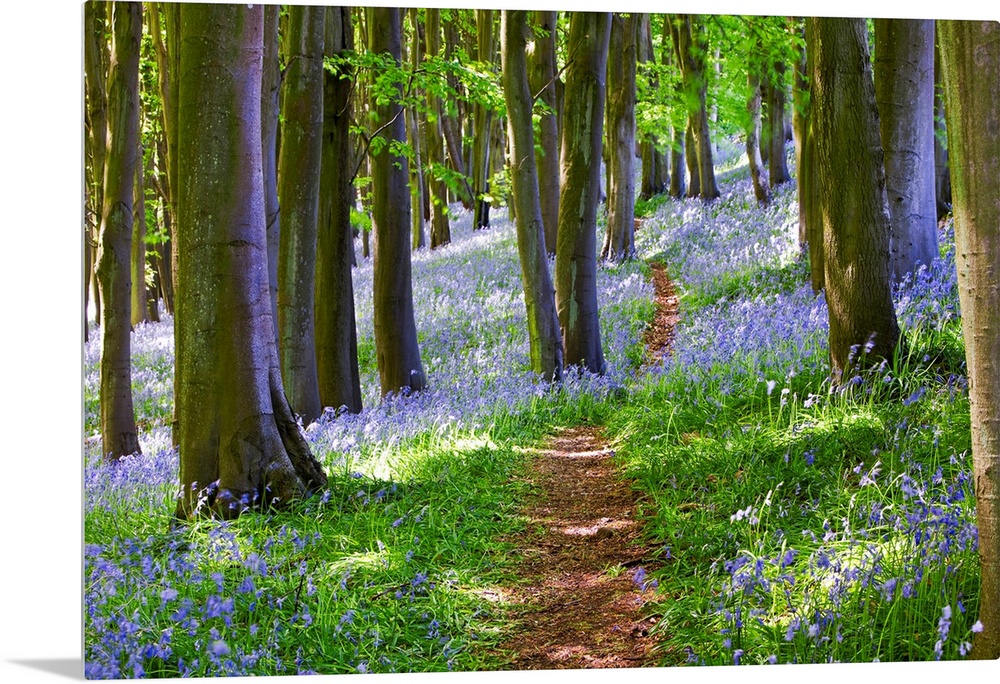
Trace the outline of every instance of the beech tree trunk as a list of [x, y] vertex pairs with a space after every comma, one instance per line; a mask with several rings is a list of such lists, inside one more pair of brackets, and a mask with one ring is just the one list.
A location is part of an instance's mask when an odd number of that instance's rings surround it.
[[609, 183], [607, 228], [600, 257], [613, 262], [621, 262], [633, 258], [635, 254], [634, 229], [635, 208], [636, 90], [637, 48], [637, 30], [640, 16], [633, 12], [625, 16], [619, 13], [613, 13], [608, 57], [607, 120], [608, 156], [610, 163], [607, 169]]
[[[373, 287], [375, 341], [382, 396], [397, 392], [420, 391], [426, 384], [418, 347], [412, 295], [412, 273], [409, 238], [410, 230], [410, 209], [407, 159], [394, 153], [389, 145], [383, 145], [372, 159], [372, 216], [375, 233]], [[387, 53], [399, 64], [401, 60], [401, 11], [393, 8], [367, 8], [370, 49], [376, 54]], [[376, 127], [387, 126], [382, 133], [391, 141], [406, 142], [404, 117], [398, 101], [375, 105]]]
[[133, 213], [130, 260], [131, 273], [130, 310], [131, 308], [130, 323], [132, 328], [148, 320], [148, 294], [145, 279], [146, 251], [145, 245], [146, 229], [145, 188], [144, 180], [143, 147], [141, 143], [137, 143], [135, 173], [133, 191]]
[[946, 118], [944, 107], [942, 68], [940, 61], [940, 48], [936, 45], [934, 66], [935, 80], [934, 148], [935, 160], [935, 190], [937, 217], [939, 222], [951, 213], [952, 199], [950, 173], [947, 144], [947, 129], [945, 123]]
[[748, 87], [749, 93], [747, 103], [748, 122], [746, 132], [746, 150], [755, 197], [758, 203], [762, 205], [768, 204], [770, 200], [770, 189], [764, 172], [760, 149], [761, 113], [762, 96], [759, 76], [751, 70], [748, 74]]
[[[476, 102], [473, 112], [474, 132], [472, 144], [473, 189], [475, 200], [473, 223], [473, 229], [489, 227], [489, 217], [490, 203], [482, 197], [489, 192], [489, 175], [492, 137], [493, 113], [485, 104]], [[494, 49], [493, 10], [475, 10], [476, 18], [478, 53], [478, 61], [485, 64], [493, 63], [494, 57]]]
[[600, 191], [600, 165], [602, 148], [606, 74], [611, 23], [611, 13], [576, 13], [571, 14], [568, 50], [575, 57], [566, 69], [566, 78], [561, 159], [562, 166], [555, 282], [557, 307], [562, 334], [565, 364], [601, 374], [606, 370], [601, 342], [597, 298], [596, 218]]
[[323, 129], [323, 58], [325, 27], [325, 8], [294, 5], [289, 8], [288, 34], [285, 38], [288, 62], [283, 81], [283, 98], [278, 183], [281, 219], [277, 297], [279, 350], [287, 399], [306, 425], [321, 416], [316, 360], [314, 311], [315, 299], [315, 271]]
[[699, 151], [697, 143], [694, 136], [693, 123], [689, 117], [686, 126], [684, 135], [685, 139], [687, 174], [690, 180], [687, 187], [686, 197], [692, 198], [697, 197], [701, 194], [701, 180], [698, 157]]
[[800, 213], [800, 240], [804, 237], [808, 245], [810, 264], [810, 274], [813, 291], [819, 293], [825, 286], [825, 263], [823, 225], [819, 192], [819, 168], [814, 130], [815, 108], [812, 84], [814, 80], [815, 62], [814, 54], [817, 41], [815, 23], [806, 21], [804, 29], [806, 46], [798, 67], [802, 70], [799, 82], [799, 106], [803, 118], [801, 127], [802, 141], [801, 163], [797, 170], [797, 185]]
[[984, 630], [974, 636], [971, 658], [994, 660], [1000, 657], [1000, 410], [1000, 283], [1000, 203], [1000, 106], [996, 97], [1000, 86], [1000, 29], [995, 21], [938, 21], [952, 173], [955, 225], [956, 257], [968, 373], [979, 554], [981, 567], [979, 618]]
[[[462, 177], [462, 183], [458, 190], [459, 199], [466, 210], [473, 211], [475, 205], [473, 188], [468, 175], [471, 170], [464, 160], [464, 147], [462, 122], [461, 117], [461, 103], [457, 103], [458, 114], [452, 114], [442, 102], [444, 111], [442, 117], [442, 132], [445, 138], [448, 156], [453, 168]], [[451, 60], [456, 57], [456, 52], [459, 42], [458, 31], [453, 13], [449, 14], [447, 19], [443, 23], [443, 28], [445, 40], [445, 59]], [[448, 75], [448, 85], [454, 92], [460, 87], [456, 77]]]
[[[408, 139], [413, 156], [413, 163], [410, 167], [411, 211], [411, 244], [413, 251], [427, 246], [427, 236], [425, 227], [424, 206], [426, 191], [424, 179], [419, 116], [415, 108], [410, 107], [404, 111], [405, 122]], [[415, 71], [419, 68], [422, 58], [420, 31], [416, 8], [412, 7], [407, 10], [411, 20], [412, 33], [408, 48], [411, 68]]]
[[85, 147], [89, 171], [87, 196], [92, 219], [87, 216], [88, 207], [85, 202], [84, 241], [85, 273], [84, 311], [84, 336], [88, 338], [88, 316], [90, 287], [93, 283], [96, 323], [101, 324], [101, 305], [98, 281], [94, 272], [96, 267], [98, 236], [103, 215], [104, 197], [104, 176], [107, 142], [107, 102], [106, 79], [108, 63], [107, 44], [105, 37], [107, 2], [87, 2], [84, 6], [84, 59], [87, 107], [86, 112], [87, 135], [85, 139]]
[[166, 142], [165, 137], [161, 132], [156, 141], [156, 149], [157, 161], [154, 172], [155, 181], [161, 200], [163, 229], [161, 234], [164, 238], [157, 242], [155, 247], [157, 272], [165, 310], [168, 314], [173, 315], [174, 309], [172, 262], [171, 254], [173, 229], [172, 224], [174, 216], [171, 212], [170, 206], [176, 207], [175, 203], [169, 202], [167, 198], [173, 195], [165, 172], [166, 160]]
[[[640, 147], [641, 165], [640, 198], [647, 200], [668, 190], [669, 178], [669, 162], [666, 154], [663, 150], [664, 144], [660, 136], [647, 133], [642, 135], [637, 132], [641, 139]], [[655, 62], [655, 57], [651, 33], [650, 16], [647, 12], [640, 15], [637, 39], [637, 60], [640, 65]], [[659, 80], [655, 73], [648, 74], [650, 90], [656, 90], [660, 88]]]
[[785, 152], [786, 132], [786, 120], [785, 116], [786, 98], [785, 63], [779, 60], [773, 63], [772, 77], [770, 81], [770, 86], [767, 90], [768, 96], [767, 118], [769, 133], [767, 138], [769, 147], [768, 159], [769, 177], [769, 184], [772, 188], [791, 180], [787, 165]]
[[[443, 121], [443, 107], [440, 97], [429, 91], [427, 95], [427, 104], [430, 111], [426, 123], [427, 161], [430, 170], [427, 176], [428, 193], [430, 198], [430, 245], [431, 249], [450, 243], [451, 239], [448, 209], [448, 188], [440, 172], [444, 170], [445, 158], [445, 143], [442, 125]], [[437, 58], [441, 52], [441, 38], [440, 9], [426, 8], [425, 13], [425, 39], [428, 58]]]
[[561, 380], [563, 363], [562, 344], [552, 282], [549, 272], [535, 155], [535, 145], [532, 121], [532, 94], [529, 90], [526, 55], [529, 33], [526, 11], [505, 11], [501, 12], [502, 70], [509, 136], [511, 144], [511, 175], [516, 229], [527, 313], [531, 368], [549, 382]]
[[934, 122], [934, 20], [876, 19], [874, 75], [882, 144], [884, 149], [887, 190], [891, 220], [890, 250], [894, 277], [898, 282], [921, 264], [928, 265], [938, 257], [937, 220], [935, 185]]
[[846, 382], [858, 366], [892, 358], [900, 338], [890, 287], [889, 231], [890, 222], [885, 191], [885, 179], [865, 21], [861, 19], [824, 18], [807, 20], [815, 26], [813, 89], [814, 123], [824, 241], [826, 298], [829, 315], [829, 341], [834, 384]]
[[[353, 164], [345, 162], [352, 159], [350, 129], [353, 84], [346, 66], [336, 73], [324, 72], [323, 137], [314, 311], [317, 376], [321, 406], [358, 413], [362, 410], [352, 270], [354, 252], [350, 213], [355, 198], [351, 177]], [[354, 31], [350, 7], [327, 7], [326, 14], [324, 50], [327, 56], [334, 57], [354, 49]]]
[[556, 250], [559, 204], [560, 165], [559, 154], [559, 124], [556, 85], [556, 45], [557, 11], [533, 11], [532, 23], [546, 35], [537, 35], [528, 44], [527, 63], [530, 92], [548, 109], [539, 116], [535, 156], [540, 204], [545, 232], [545, 248], [548, 256], [555, 256]]
[[251, 506], [283, 504], [326, 485], [326, 475], [313, 457], [285, 397], [272, 326], [268, 291], [260, 108], [264, 6], [183, 4], [180, 10], [179, 169], [182, 175], [179, 187], [178, 261], [176, 378], [181, 493], [175, 514], [184, 519], [211, 512], [233, 518]]
[[139, 121], [139, 55], [142, 30], [141, 3], [122, 2], [111, 5], [113, 33], [112, 53], [108, 77], [107, 148], [104, 181], [104, 197], [96, 271], [101, 293], [103, 333], [100, 366], [100, 397], [102, 448], [106, 458], [117, 459], [140, 451], [131, 393], [130, 341], [131, 323], [131, 243], [133, 224], [134, 183], [138, 161]]
[[[803, 165], [803, 159], [808, 131], [807, 104], [808, 82], [805, 44], [802, 45], [794, 65], [794, 73], [792, 89], [792, 120], [796, 166], [796, 184], [799, 201], [798, 212], [798, 233], [800, 249], [805, 249], [808, 242], [805, 215], [806, 208], [803, 204], [803, 183], [805, 175]], [[805, 43], [805, 32], [804, 27], [799, 30], [799, 35]]]
[[708, 113], [706, 103], [707, 95], [706, 62], [707, 46], [702, 28], [697, 25], [697, 18], [690, 15], [670, 15], [669, 21], [675, 56], [682, 75], [682, 82], [689, 113], [689, 128], [694, 145], [688, 144], [688, 155], [696, 158], [697, 187], [695, 192], [695, 173], [693, 169], [688, 195], [710, 200], [720, 196], [715, 177]]
[[264, 43], [261, 103], [263, 169], [266, 228], [267, 262], [270, 297], [276, 342], [278, 342], [278, 271], [281, 227], [278, 191], [278, 134], [279, 130], [281, 85], [282, 78], [279, 50], [279, 21], [280, 7], [276, 5], [265, 5], [264, 30]]

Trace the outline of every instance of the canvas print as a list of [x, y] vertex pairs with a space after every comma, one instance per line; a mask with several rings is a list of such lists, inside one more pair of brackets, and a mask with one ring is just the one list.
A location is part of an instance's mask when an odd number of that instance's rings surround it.
[[781, 669], [792, 664], [998, 659], [1000, 648], [998, 238], [1000, 27], [995, 21], [506, 9], [108, 2], [83, 5], [83, 560], [83, 673], [89, 679], [737, 666]]

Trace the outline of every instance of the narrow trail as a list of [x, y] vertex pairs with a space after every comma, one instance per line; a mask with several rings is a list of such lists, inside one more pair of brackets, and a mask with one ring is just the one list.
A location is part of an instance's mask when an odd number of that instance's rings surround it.
[[[517, 607], [517, 621], [511, 637], [498, 648], [510, 658], [512, 669], [562, 669], [646, 667], [658, 664], [653, 641], [648, 635], [655, 619], [644, 614], [643, 606], [653, 593], [643, 580], [643, 574], [657, 566], [654, 552], [642, 545], [636, 493], [614, 459], [614, 453], [600, 428], [586, 425], [559, 431], [542, 448], [532, 450], [535, 456], [525, 479], [536, 485], [538, 493], [524, 512], [537, 530], [518, 542], [523, 555], [522, 584], [504, 590], [505, 599]], [[669, 351], [678, 317], [678, 298], [662, 264], [651, 263], [656, 305], [655, 318], [646, 332], [647, 366], [657, 364]]]

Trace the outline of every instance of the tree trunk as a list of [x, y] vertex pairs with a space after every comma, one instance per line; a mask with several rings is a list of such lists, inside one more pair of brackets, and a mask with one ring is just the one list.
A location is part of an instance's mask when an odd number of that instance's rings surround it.
[[526, 54], [529, 31], [526, 11], [504, 11], [501, 16], [503, 86], [507, 110], [508, 131], [511, 144], [511, 175], [519, 254], [526, 304], [532, 370], [548, 381], [561, 380], [563, 363], [562, 344], [552, 282], [549, 273], [538, 181], [532, 120], [532, 94], [529, 90]]
[[995, 21], [939, 21], [939, 30], [950, 154], [952, 159], [952, 189], [954, 202], [956, 257], [969, 383], [973, 462], [981, 578], [978, 614], [984, 630], [974, 636], [971, 658], [995, 660], [1000, 656], [1000, 476], [1000, 350], [1000, 280], [997, 272], [1000, 260], [1000, 120], [997, 92], [1000, 87], [1000, 31]]
[[885, 179], [865, 21], [863, 19], [808, 19], [815, 25], [815, 66], [813, 82], [814, 125], [824, 239], [826, 297], [829, 314], [829, 341], [834, 385], [844, 383], [859, 365], [892, 359], [900, 337], [890, 290], [889, 230], [890, 222], [885, 191]]
[[96, 322], [101, 323], [101, 305], [98, 281], [95, 273], [98, 236], [103, 215], [104, 199], [104, 173], [105, 169], [108, 131], [106, 77], [108, 65], [107, 42], [105, 38], [107, 2], [92, 2], [84, 4], [85, 15], [84, 50], [87, 109], [86, 113], [87, 133], [85, 140], [86, 157], [89, 161], [88, 194], [94, 219], [93, 224], [85, 215], [84, 230], [85, 284], [84, 309], [84, 331], [86, 339], [90, 288], [93, 281]]
[[799, 176], [798, 193], [800, 209], [800, 219], [804, 224], [805, 236], [809, 250], [811, 281], [813, 292], [818, 293], [825, 288], [825, 265], [823, 223], [821, 212], [822, 208], [819, 195], [819, 173], [814, 121], [816, 117], [812, 84], [815, 78], [815, 54], [817, 41], [815, 23], [806, 21], [804, 30], [806, 46], [803, 68], [802, 84], [807, 89], [802, 97], [804, 122], [803, 123], [802, 162], [797, 172]]
[[[353, 75], [345, 65], [338, 73], [324, 72], [323, 139], [314, 313], [317, 374], [321, 406], [359, 413], [362, 409], [354, 298], [351, 263], [354, 252], [350, 213], [353, 204], [352, 165], [343, 163], [352, 156], [349, 132], [352, 101]], [[326, 17], [325, 55], [333, 58], [354, 50], [353, 29], [350, 7], [328, 7]]]
[[890, 250], [894, 277], [897, 283], [921, 264], [930, 265], [938, 256], [934, 142], [934, 20], [876, 19], [874, 75], [882, 144], [885, 156], [885, 169], [891, 224]]
[[746, 132], [746, 148], [749, 166], [755, 197], [759, 205], [767, 205], [770, 200], [770, 190], [765, 176], [763, 177], [763, 163], [760, 152], [761, 108], [762, 99], [759, 76], [751, 70], [748, 74], [748, 87], [749, 93], [747, 103], [748, 122]]
[[683, 88], [688, 107], [689, 127], [694, 144], [688, 144], [688, 155], [696, 160], [696, 165], [692, 170], [691, 188], [696, 188], [695, 178], [697, 174], [697, 191], [689, 189], [688, 196], [698, 196], [704, 199], [714, 199], [720, 196], [714, 173], [708, 111], [706, 106], [707, 86], [705, 57], [708, 48], [703, 30], [691, 15], [670, 15], [669, 21], [675, 56], [681, 71]]
[[690, 198], [699, 196], [701, 192], [699, 164], [698, 159], [698, 148], [695, 140], [692, 120], [689, 118], [686, 125], [685, 132], [685, 145], [687, 153], [685, 158], [687, 170], [687, 174], [690, 180], [686, 194], [686, 197]]
[[294, 5], [289, 8], [288, 33], [284, 42], [290, 58], [284, 76], [282, 118], [278, 178], [278, 193], [281, 217], [277, 296], [279, 349], [282, 375], [288, 400], [305, 425], [311, 423], [321, 415], [316, 359], [314, 310], [315, 296], [315, 271], [323, 129], [323, 57], [326, 9]]
[[266, 219], [264, 211], [260, 109], [264, 11], [263, 6], [183, 4], [180, 10], [182, 40], [178, 114], [179, 144], [178, 251], [176, 380], [181, 492], [176, 514], [183, 519], [210, 512], [232, 518], [253, 505], [284, 504], [326, 484], [326, 475], [313, 457], [285, 398], [271, 321], [266, 264]]
[[563, 337], [564, 363], [602, 375], [606, 369], [601, 342], [598, 312], [596, 273], [596, 223], [600, 183], [600, 167], [605, 97], [605, 84], [611, 23], [611, 13], [577, 13], [571, 15], [568, 51], [575, 56], [566, 71], [566, 78], [561, 159], [562, 166], [555, 283], [558, 314]]
[[116, 459], [140, 451], [132, 401], [130, 357], [131, 289], [130, 257], [133, 222], [133, 193], [139, 137], [139, 100], [138, 79], [141, 33], [141, 3], [123, 2], [112, 4], [113, 43], [108, 82], [107, 151], [104, 181], [104, 197], [97, 263], [97, 276], [101, 290], [103, 335], [100, 368], [100, 399], [103, 452], [107, 458]]
[[536, 35], [527, 52], [529, 84], [533, 97], [538, 95], [538, 99], [548, 109], [539, 116], [537, 147], [535, 155], [540, 203], [545, 232], [545, 248], [548, 256], [555, 256], [556, 249], [559, 203], [559, 190], [560, 178], [558, 106], [556, 88], [556, 45], [557, 11], [534, 11], [532, 20], [535, 26], [547, 35]]
[[[413, 156], [413, 163], [410, 167], [411, 209], [411, 246], [413, 250], [424, 248], [427, 244], [424, 213], [424, 202], [426, 191], [424, 179], [419, 118], [417, 111], [411, 107], [404, 112], [407, 134]], [[407, 10], [411, 20], [412, 36], [409, 46], [409, 54], [412, 69], [415, 73], [422, 61], [419, 35], [420, 31], [417, 15], [417, 8], [412, 7]]]
[[796, 164], [796, 182], [798, 201], [798, 234], [800, 249], [806, 249], [808, 242], [806, 218], [806, 207], [804, 203], [804, 180], [807, 174], [804, 168], [804, 157], [809, 128], [807, 104], [808, 83], [804, 28], [799, 28], [799, 34], [803, 41], [803, 45], [800, 49], [798, 58], [795, 62], [792, 92], [792, 121], [795, 145], [794, 149]]
[[944, 108], [943, 83], [941, 75], [942, 69], [940, 62], [940, 48], [935, 47], [935, 111], [934, 122], [935, 132], [934, 137], [935, 159], [935, 189], [937, 216], [939, 221], [947, 217], [951, 212], [952, 199], [950, 173], [947, 143], [947, 129], [945, 123], [946, 117]]
[[[427, 96], [427, 104], [430, 111], [426, 124], [427, 160], [430, 171], [427, 176], [431, 211], [430, 243], [431, 249], [450, 243], [451, 239], [448, 209], [448, 187], [442, 177], [445, 161], [445, 144], [442, 126], [443, 120], [443, 108], [441, 100], [436, 94], [429, 92]], [[425, 13], [425, 35], [427, 57], [436, 58], [441, 52], [441, 38], [440, 9], [426, 8]]]
[[[373, 289], [375, 342], [382, 396], [401, 391], [419, 391], [426, 386], [418, 347], [412, 295], [412, 272], [409, 241], [410, 215], [407, 159], [392, 152], [390, 144], [382, 146], [372, 160], [372, 216], [375, 234]], [[401, 23], [400, 10], [391, 8], [368, 8], [369, 47], [375, 54], [388, 53], [398, 64], [401, 60]], [[405, 142], [406, 136], [401, 107], [396, 101], [376, 105], [376, 126], [387, 126], [382, 133], [391, 141]]]
[[264, 30], [264, 43], [261, 102], [262, 144], [268, 279], [275, 339], [278, 344], [278, 271], [281, 227], [278, 188], [278, 136], [280, 116], [280, 101], [282, 76], [279, 49], [279, 5], [265, 5]]
[[130, 262], [131, 270], [130, 315], [130, 324], [133, 329], [142, 322], [148, 322], [147, 307], [148, 296], [145, 278], [146, 250], [145, 245], [146, 229], [145, 188], [144, 180], [143, 147], [140, 141], [136, 151], [135, 177], [133, 189], [133, 213]]
[[771, 189], [791, 180], [787, 165], [785, 152], [786, 132], [786, 122], [785, 111], [786, 97], [785, 64], [779, 59], [773, 63], [772, 79], [768, 91], [768, 114], [767, 118], [769, 130], [768, 140], [769, 150], [768, 158], [769, 174], [769, 182]]
[[669, 196], [676, 199], [684, 197], [686, 193], [686, 172], [685, 155], [686, 127], [683, 129], [675, 124], [671, 129], [670, 178], [668, 192]]
[[173, 315], [174, 311], [174, 300], [172, 262], [172, 240], [173, 230], [172, 223], [174, 215], [171, 211], [171, 205], [176, 209], [175, 203], [170, 203], [167, 199], [172, 193], [166, 173], [166, 139], [162, 134], [157, 136], [156, 145], [157, 162], [154, 170], [157, 187], [161, 200], [163, 228], [160, 239], [155, 245], [157, 270], [164, 304], [164, 308], [167, 313]]
[[[662, 150], [662, 140], [656, 135], [646, 133], [641, 135], [640, 153], [642, 161], [641, 165], [640, 198], [646, 200], [667, 191], [669, 182], [669, 163], [666, 155]], [[649, 13], [643, 13], [640, 17], [637, 39], [637, 60], [639, 64], [654, 63], [655, 57], [651, 34], [650, 17]], [[655, 91], [660, 88], [659, 80], [655, 73], [650, 73], [648, 77], [650, 89]]]
[[[449, 158], [453, 168], [462, 178], [462, 184], [458, 190], [459, 199], [466, 210], [473, 211], [475, 206], [474, 192], [468, 176], [469, 167], [464, 160], [464, 146], [461, 117], [451, 114], [447, 110], [442, 112], [442, 132], [445, 138]], [[443, 24], [445, 43], [445, 59], [450, 60], [458, 56], [455, 53], [459, 44], [458, 32], [454, 17], [455, 13], [451, 12]], [[459, 84], [455, 77], [449, 75], [448, 83], [451, 90], [457, 92]]]
[[[473, 190], [475, 198], [473, 229], [488, 228], [490, 203], [483, 198], [489, 191], [489, 176], [491, 148], [491, 136], [493, 113], [484, 103], [477, 102], [474, 107], [473, 119], [474, 127], [472, 167], [473, 171]], [[492, 64], [494, 60], [494, 49], [493, 10], [476, 10], [476, 19], [478, 46], [478, 61], [484, 64]]]
[[635, 254], [634, 229], [635, 207], [635, 158], [637, 39], [639, 14], [633, 12], [625, 16], [613, 13], [608, 57], [607, 120], [609, 165], [607, 172], [609, 181], [607, 229], [600, 258], [619, 263], [633, 258]]

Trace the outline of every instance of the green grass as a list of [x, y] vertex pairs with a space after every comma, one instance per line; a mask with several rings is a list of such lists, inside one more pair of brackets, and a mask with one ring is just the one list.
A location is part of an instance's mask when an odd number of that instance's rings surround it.
[[[909, 351], [888, 370], [873, 370], [849, 391], [831, 392], [824, 373], [801, 373], [769, 388], [738, 360], [712, 374], [732, 379], [737, 391], [719, 394], [717, 386], [696, 384], [679, 368], [633, 393], [625, 405], [613, 408], [607, 422], [618, 453], [641, 492], [648, 539], [661, 547], [662, 568], [651, 575], [659, 581], [656, 629], [664, 664], [732, 664], [738, 653], [741, 663], [793, 662], [930, 660], [961, 657], [970, 641], [978, 593], [978, 560], [974, 539], [974, 494], [969, 472], [969, 401], [956, 377], [944, 371], [959, 366], [963, 351], [957, 320], [938, 331], [911, 331]], [[943, 611], [952, 613], [944, 640], [941, 633]]]

